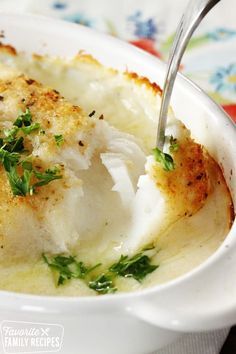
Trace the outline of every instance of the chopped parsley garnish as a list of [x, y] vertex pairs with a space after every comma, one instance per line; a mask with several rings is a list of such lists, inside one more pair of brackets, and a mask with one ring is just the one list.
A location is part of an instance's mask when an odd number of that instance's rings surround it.
[[7, 150], [11, 152], [23, 152], [24, 150], [24, 138], [22, 137], [18, 137], [20, 138], [17, 138], [9, 144], [6, 145], [5, 150]]
[[8, 179], [14, 196], [15, 195], [21, 196], [25, 196], [28, 194], [32, 195], [34, 191], [34, 188], [30, 183], [32, 172], [26, 169], [23, 171], [23, 175], [21, 176], [20, 177], [17, 171], [16, 165], [14, 165], [10, 167], [10, 171], [8, 172], [7, 173]]
[[43, 253], [43, 257], [44, 261], [48, 264], [48, 266], [55, 270], [58, 274], [58, 278], [57, 283], [58, 286], [64, 284], [65, 281], [74, 278], [80, 279], [84, 279], [86, 275], [100, 265], [101, 264], [89, 268], [85, 266], [83, 262], [81, 262], [77, 261], [76, 257], [72, 256], [68, 256], [58, 255], [54, 257], [53, 257], [49, 260]]
[[40, 124], [38, 123], [32, 123], [32, 117], [29, 107], [28, 109], [27, 107], [25, 112], [20, 114], [17, 118], [13, 124], [14, 128], [11, 130], [15, 129], [16, 133], [21, 130], [26, 135], [27, 135], [36, 130], [40, 129]]
[[25, 133], [23, 134], [28, 135], [34, 131], [40, 129], [40, 124], [38, 123], [34, 123], [28, 126], [22, 127], [21, 130]]
[[0, 148], [0, 160], [4, 167], [7, 172], [10, 172], [11, 167], [16, 165], [19, 161], [20, 157], [19, 153], [12, 152], [12, 153], [4, 149], [4, 146]]
[[168, 154], [163, 152], [158, 148], [157, 147], [153, 149], [153, 153], [156, 161], [160, 163], [165, 171], [173, 171], [175, 167], [174, 161], [171, 155]]
[[109, 269], [110, 272], [115, 273], [120, 276], [127, 277], [131, 277], [135, 279], [140, 282], [142, 280], [146, 277], [146, 275], [154, 271], [158, 266], [156, 265], [151, 265], [150, 262], [150, 258], [146, 255], [142, 253], [140, 253], [132, 257], [125, 256], [121, 255], [120, 260], [116, 263], [112, 265]]
[[89, 282], [89, 287], [97, 292], [97, 293], [102, 294], [114, 293], [118, 289], [114, 286], [112, 277], [104, 273], [100, 275], [94, 280]]
[[20, 152], [24, 150], [24, 138], [22, 137], [17, 137], [18, 129], [17, 127], [14, 127], [11, 129], [4, 130], [4, 134], [5, 136], [4, 138], [0, 138], [0, 147], [10, 152]]
[[61, 179], [62, 177], [63, 176], [59, 174], [60, 172], [58, 168], [56, 167], [52, 168], [54, 169], [48, 169], [44, 172], [42, 173], [35, 170], [33, 170], [33, 172], [35, 176], [39, 181], [34, 184], [34, 187], [38, 187], [46, 185], [52, 181], [57, 179]]
[[58, 147], [60, 147], [64, 142], [64, 140], [63, 135], [54, 135], [54, 138]]
[[29, 108], [26, 108], [26, 111], [22, 113], [18, 116], [16, 120], [13, 124], [15, 126], [19, 128], [23, 127], [23, 126], [27, 127], [25, 126], [30, 126], [32, 122], [32, 116]]
[[84, 280], [88, 287], [94, 290], [99, 294], [106, 294], [115, 292], [118, 289], [115, 285], [115, 278], [119, 276], [127, 278], [131, 277], [140, 282], [149, 274], [153, 272], [159, 266], [151, 264], [151, 258], [143, 252], [131, 257], [121, 255], [119, 261], [110, 266], [107, 271], [101, 273], [94, 278], [87, 275], [102, 264], [98, 264], [93, 267], [88, 267], [82, 262], [77, 261], [76, 257], [70, 256], [66, 257], [66, 256], [57, 255], [49, 260], [44, 254], [43, 258], [49, 267], [57, 271], [58, 275], [57, 286], [62, 285], [67, 280], [74, 278], [84, 279]]
[[21, 163], [22, 168], [25, 170], [32, 171], [33, 169], [33, 167], [32, 162], [31, 162], [28, 160], [23, 160]]
[[17, 118], [15, 122], [13, 123], [13, 127], [9, 129], [6, 129], [2, 132], [4, 133], [4, 137], [0, 139], [0, 147], [10, 152], [22, 152], [24, 149], [24, 138], [21, 136], [16, 136], [22, 131], [25, 135], [29, 135], [32, 132], [39, 129], [41, 124], [37, 123], [33, 123], [32, 125], [32, 117], [29, 108], [27, 108], [25, 113], [20, 114]]
[[8, 180], [14, 196], [18, 195], [21, 196], [32, 195], [37, 187], [46, 185], [54, 180], [62, 178], [59, 169], [56, 167], [40, 172], [33, 168], [32, 163], [22, 158], [27, 151], [24, 150], [24, 137], [18, 135], [21, 131], [25, 135], [29, 135], [34, 131], [40, 129], [40, 123], [32, 123], [32, 116], [28, 107], [25, 112], [20, 114], [15, 121], [12, 128], [3, 130], [4, 136], [0, 138], [0, 160], [7, 174]]
[[179, 147], [179, 145], [176, 138], [173, 138], [172, 134], [170, 137], [170, 142], [169, 151], [172, 153], [178, 151]]
[[[9, 160], [5, 158], [4, 166], [7, 173], [8, 179], [14, 196], [26, 196], [27, 194], [32, 195], [35, 193], [35, 188], [38, 187], [43, 186], [49, 183], [53, 180], [62, 178], [62, 176], [58, 174], [58, 169], [54, 167], [54, 170], [47, 170], [43, 173], [39, 173], [39, 172], [33, 169], [31, 162], [27, 161], [21, 161], [20, 165], [23, 171], [22, 175], [19, 175], [17, 168], [17, 162], [18, 156], [15, 156], [15, 161], [12, 160], [13, 154], [10, 153], [11, 159]], [[39, 180], [34, 183], [31, 180], [33, 175]]]
[[14, 126], [13, 128], [9, 129], [5, 129], [4, 131], [5, 139], [4, 137], [5, 142], [11, 142], [15, 139], [18, 132], [18, 128]]

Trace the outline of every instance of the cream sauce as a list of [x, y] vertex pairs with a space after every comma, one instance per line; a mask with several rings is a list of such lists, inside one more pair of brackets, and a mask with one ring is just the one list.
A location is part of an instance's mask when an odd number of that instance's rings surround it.
[[[155, 121], [157, 114], [156, 108], [160, 102], [159, 96], [155, 96], [145, 85], [134, 86], [129, 79], [120, 74], [103, 68], [92, 62], [75, 60], [67, 62], [59, 59], [39, 58], [29, 59], [23, 55], [15, 58], [1, 53], [2, 60], [11, 66], [15, 66], [31, 77], [59, 91], [63, 96], [74, 104], [81, 105], [88, 114], [95, 109], [97, 116], [103, 115], [110, 124], [124, 132], [130, 133], [138, 138], [147, 155], [155, 144]], [[153, 257], [153, 263], [160, 266], [141, 283], [133, 279], [119, 278], [115, 281], [119, 291], [130, 291], [163, 283], [188, 272], [203, 262], [214, 253], [224, 240], [230, 227], [231, 214], [230, 209], [231, 199], [227, 187], [220, 171], [216, 169], [214, 177], [214, 191], [208, 198], [204, 207], [191, 217], [184, 217], [173, 224], [156, 239], [156, 253]], [[77, 296], [96, 295], [94, 291], [90, 289], [80, 280], [72, 280], [60, 287], [56, 287], [52, 272], [42, 260], [14, 263], [9, 260], [0, 264], [0, 289], [36, 294]], [[111, 244], [104, 246], [100, 239], [99, 241], [81, 240], [74, 250], [82, 261], [94, 264], [101, 261], [105, 267], [117, 260], [118, 250]]]

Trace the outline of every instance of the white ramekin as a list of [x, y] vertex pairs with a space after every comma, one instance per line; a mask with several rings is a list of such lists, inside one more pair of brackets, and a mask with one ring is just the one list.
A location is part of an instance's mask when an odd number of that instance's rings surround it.
[[[236, 227], [235, 222], [223, 245], [205, 262], [191, 272], [166, 284], [134, 293], [81, 298], [52, 297], [27, 295], [0, 291], [0, 320], [21, 321], [62, 324], [65, 330], [61, 354], [144, 354], [164, 346], [185, 332], [211, 330], [228, 326], [236, 322]], [[18, 49], [33, 53], [45, 53], [67, 57], [75, 55], [79, 50], [84, 49], [106, 65], [123, 70], [127, 68], [162, 84], [165, 71], [165, 65], [152, 56], [121, 41], [80, 26], [50, 19], [28, 15], [0, 14], [0, 30], [4, 30], [6, 43], [10, 43]], [[180, 74], [176, 83], [172, 104], [176, 114], [191, 130], [194, 137], [205, 146], [222, 167], [234, 201], [236, 203], [236, 128], [220, 107], [195, 85]]]

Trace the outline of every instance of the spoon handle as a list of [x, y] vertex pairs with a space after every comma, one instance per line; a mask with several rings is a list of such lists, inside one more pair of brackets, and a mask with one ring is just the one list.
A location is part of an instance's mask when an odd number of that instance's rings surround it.
[[168, 62], [168, 68], [166, 76], [162, 95], [162, 99], [159, 117], [157, 133], [157, 147], [162, 151], [165, 141], [165, 133], [168, 109], [173, 88], [178, 69], [183, 55], [190, 39], [193, 33], [207, 13], [221, 0], [190, 0], [187, 6], [179, 24], [177, 29], [175, 38], [171, 49], [170, 56]]

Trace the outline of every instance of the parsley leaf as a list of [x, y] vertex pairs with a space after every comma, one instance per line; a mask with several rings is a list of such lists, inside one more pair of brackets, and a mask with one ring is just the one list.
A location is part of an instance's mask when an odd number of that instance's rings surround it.
[[30, 110], [27, 108], [25, 113], [23, 113], [17, 117], [16, 121], [13, 123], [13, 127], [11, 129], [7, 129], [3, 130], [5, 137], [0, 139], [0, 145], [3, 146], [4, 144], [4, 150], [6, 150], [10, 152], [20, 152], [24, 150], [24, 138], [21, 136], [16, 137], [21, 130], [26, 135], [27, 135], [34, 131], [39, 129], [41, 124], [37, 123], [31, 124], [32, 122], [32, 118]]
[[109, 268], [109, 271], [118, 275], [125, 277], [132, 277], [138, 281], [140, 282], [146, 275], [154, 271], [158, 266], [156, 265], [151, 265], [150, 262], [150, 258], [142, 253], [140, 253], [132, 257], [121, 255], [120, 260]]
[[43, 254], [43, 258], [44, 260], [48, 265], [50, 267], [55, 270], [59, 273], [57, 284], [58, 285], [59, 285], [63, 284], [66, 280], [71, 279], [72, 275], [72, 273], [69, 267], [74, 261], [74, 257], [70, 256], [69, 257], [61, 256], [60, 255], [55, 257], [50, 260]]
[[32, 163], [31, 162], [27, 160], [23, 160], [21, 163], [23, 169], [25, 170], [32, 171], [33, 169]]
[[18, 137], [20, 138], [17, 138], [9, 144], [6, 145], [5, 149], [11, 152], [22, 152], [24, 149], [24, 138], [22, 137]]
[[50, 259], [50, 261], [43, 253], [43, 258], [47, 265], [58, 272], [58, 277], [57, 284], [58, 286], [64, 284], [65, 281], [74, 278], [80, 279], [84, 279], [86, 275], [98, 266], [101, 264], [97, 264], [96, 266], [89, 268], [85, 266], [83, 262], [80, 261], [80, 262], [76, 260], [76, 257], [72, 256], [68, 256], [58, 255]]
[[[14, 196], [18, 195], [20, 196], [33, 195], [36, 187], [42, 186], [47, 184], [51, 182], [52, 180], [62, 178], [62, 175], [56, 175], [58, 169], [51, 170], [47, 169], [44, 173], [40, 173], [34, 170], [31, 161], [22, 161], [20, 164], [23, 170], [23, 175], [20, 176], [17, 170], [17, 163], [19, 163], [19, 154], [15, 153], [10, 153], [4, 150], [0, 149], [0, 161], [1, 159], [1, 152], [3, 151], [2, 158], [2, 162], [6, 171], [7, 171], [7, 176]], [[31, 183], [31, 178], [33, 174], [40, 180], [32, 185]]]
[[52, 169], [47, 169], [46, 171], [42, 173], [35, 170], [33, 171], [35, 176], [36, 176], [39, 181], [34, 184], [34, 187], [37, 187], [46, 185], [52, 181], [57, 179], [61, 179], [62, 177], [63, 176], [57, 173], [59, 173], [59, 169], [56, 167]]
[[13, 124], [15, 126], [11, 129], [14, 130], [14, 128], [16, 132], [20, 130], [22, 130], [23, 131], [25, 135], [27, 135], [36, 130], [40, 129], [40, 124], [38, 123], [33, 123], [32, 125], [32, 116], [29, 108], [26, 108], [26, 111], [18, 116], [16, 120]]
[[172, 134], [170, 137], [170, 144], [169, 151], [173, 153], [174, 152], [178, 151], [179, 147], [179, 145], [176, 138], [173, 138]]
[[56, 271], [58, 274], [57, 286], [62, 285], [67, 280], [74, 278], [83, 279], [88, 286], [99, 294], [113, 293], [118, 290], [114, 282], [116, 276], [128, 277], [132, 277], [138, 281], [141, 282], [146, 275], [154, 271], [159, 266], [150, 264], [151, 260], [148, 256], [142, 253], [139, 253], [132, 257], [121, 255], [119, 261], [110, 266], [108, 270], [99, 275], [95, 278], [88, 277], [88, 274], [101, 265], [101, 263], [89, 268], [82, 262], [77, 261], [76, 257], [70, 256], [67, 257], [62, 255], [57, 255], [49, 260], [43, 253], [43, 258], [47, 265]]
[[13, 129], [5, 130], [4, 132], [6, 136], [7, 137], [1, 138], [0, 139], [0, 146], [1, 148], [10, 152], [20, 152], [24, 150], [24, 138], [22, 137], [16, 137], [17, 131], [18, 133], [18, 128], [14, 129], [13, 127]]
[[64, 142], [64, 140], [63, 135], [54, 135], [54, 138], [58, 147], [60, 147]]
[[112, 277], [103, 273], [94, 280], [89, 282], [89, 287], [94, 290], [100, 294], [114, 293], [118, 289], [114, 286], [113, 282]]
[[175, 165], [172, 156], [168, 154], [163, 152], [158, 148], [157, 147], [153, 149], [153, 153], [156, 161], [160, 163], [165, 171], [173, 171], [175, 167]]
[[38, 123], [34, 123], [28, 126], [22, 127], [21, 130], [25, 133], [23, 134], [27, 135], [36, 130], [40, 129], [40, 124]]
[[[32, 116], [28, 107], [26, 111], [20, 114], [15, 121], [11, 129], [6, 129], [3, 131], [5, 136], [0, 138], [0, 161], [7, 173], [7, 176], [14, 196], [15, 195], [25, 196], [28, 194], [32, 195], [37, 187], [46, 185], [56, 179], [63, 178], [59, 173], [58, 168], [48, 169], [44, 172], [39, 172], [33, 168], [32, 163], [26, 160], [20, 161], [21, 156], [19, 153], [24, 152], [24, 138], [18, 135], [19, 131], [27, 135], [36, 130], [40, 129], [40, 123], [32, 123]], [[31, 178], [33, 174], [36, 179], [35, 183], [31, 186]], [[23, 169], [21, 176], [18, 171], [18, 165]]]
[[13, 124], [15, 126], [19, 128], [21, 128], [23, 126], [30, 126], [32, 122], [32, 116], [29, 108], [26, 108], [26, 111], [22, 113], [18, 116], [16, 120]]
[[11, 142], [15, 140], [16, 138], [17, 132], [18, 134], [19, 129], [18, 127], [14, 127], [10, 129], [6, 129], [3, 131], [5, 136], [4, 141], [7, 142]]
[[4, 147], [0, 148], [0, 160], [4, 167], [7, 172], [10, 172], [12, 166], [16, 165], [19, 162], [20, 156], [18, 153], [11, 153], [8, 151], [3, 149], [3, 148]]
[[21, 176], [20, 177], [17, 171], [16, 165], [12, 165], [14, 166], [11, 166], [9, 172], [7, 172], [8, 179], [13, 193], [13, 195], [24, 196], [26, 196], [28, 193], [31, 194], [33, 193], [33, 189], [30, 185], [30, 181], [32, 173], [32, 172], [28, 170], [24, 170], [23, 175]]

